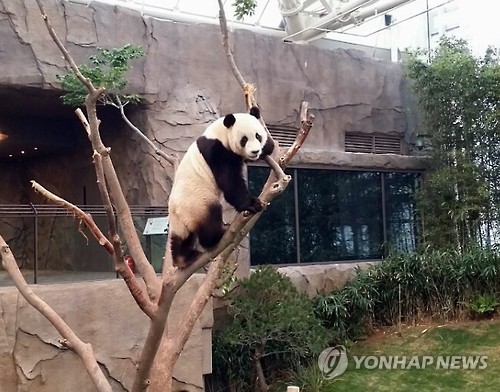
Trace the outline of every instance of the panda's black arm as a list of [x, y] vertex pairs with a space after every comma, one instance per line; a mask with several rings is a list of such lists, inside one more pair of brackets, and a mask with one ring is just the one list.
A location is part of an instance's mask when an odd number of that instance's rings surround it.
[[198, 148], [207, 163], [213, 174], [217, 185], [223, 194], [226, 201], [234, 207], [238, 212], [247, 211], [254, 213], [261, 211], [263, 207], [258, 198], [252, 197], [243, 176], [243, 161], [241, 157], [225, 148], [220, 141], [213, 139], [208, 139], [202, 136], [197, 141]]
[[243, 169], [243, 164], [242, 161], [239, 170], [232, 167], [231, 170], [225, 170], [219, 178], [219, 180], [215, 179], [224, 195], [225, 200], [235, 208], [238, 212], [247, 211], [254, 213], [261, 211], [263, 207], [258, 198], [252, 196], [249, 191], [246, 183], [243, 177], [242, 171]]

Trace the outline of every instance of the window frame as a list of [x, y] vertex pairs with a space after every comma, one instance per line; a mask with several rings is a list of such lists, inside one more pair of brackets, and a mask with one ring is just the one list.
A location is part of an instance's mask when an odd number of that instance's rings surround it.
[[[327, 264], [344, 264], [362, 262], [366, 262], [382, 260], [388, 256], [389, 234], [387, 210], [386, 175], [392, 173], [415, 174], [414, 196], [415, 195], [421, 181], [424, 171], [420, 170], [397, 170], [370, 168], [365, 169], [359, 168], [341, 167], [335, 167], [324, 165], [299, 165], [288, 166], [286, 171], [290, 171], [293, 179], [297, 178], [297, 170], [326, 170], [334, 172], [348, 171], [349, 172], [373, 172], [380, 173], [380, 190], [382, 230], [382, 241], [381, 245], [382, 249], [382, 257], [378, 258], [361, 258], [330, 260], [307, 262], [302, 261], [301, 254], [301, 246], [299, 200], [299, 186], [298, 181], [292, 181], [293, 190], [294, 206], [294, 223], [295, 261], [288, 263], [277, 263], [272, 265], [279, 266], [308, 265]], [[419, 240], [419, 228], [420, 230], [418, 215], [411, 222], [416, 226], [414, 231], [415, 235], [414, 242], [418, 246]], [[247, 178], [249, 178], [249, 171], [253, 168], [269, 168], [265, 165], [260, 163], [254, 163], [247, 166]], [[251, 268], [262, 264], [252, 261], [252, 255], [251, 244], [249, 240], [249, 260]], [[248, 236], [252, 237], [253, 228]]]

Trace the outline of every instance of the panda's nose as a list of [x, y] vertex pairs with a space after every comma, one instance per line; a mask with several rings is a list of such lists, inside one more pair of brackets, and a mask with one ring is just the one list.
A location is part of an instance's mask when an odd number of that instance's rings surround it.
[[253, 150], [250, 152], [254, 155], [256, 155], [260, 153], [260, 150]]

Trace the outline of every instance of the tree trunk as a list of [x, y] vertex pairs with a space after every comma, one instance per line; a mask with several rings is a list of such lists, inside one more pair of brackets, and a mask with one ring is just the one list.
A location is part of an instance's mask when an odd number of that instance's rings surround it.
[[260, 392], [266, 392], [270, 389], [266, 382], [264, 373], [261, 360], [264, 354], [263, 345], [258, 345], [253, 356], [253, 360], [256, 373], [256, 383]]

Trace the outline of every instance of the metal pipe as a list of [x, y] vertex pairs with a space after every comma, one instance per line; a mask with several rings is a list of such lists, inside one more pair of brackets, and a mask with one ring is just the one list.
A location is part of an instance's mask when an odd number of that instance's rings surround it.
[[387, 250], [388, 252], [388, 244], [387, 221], [386, 201], [385, 182], [385, 173], [381, 172], [380, 175], [381, 175], [380, 180], [381, 189], [382, 209], [382, 218], [383, 240], [383, 249], [384, 257], [388, 256]]
[[38, 212], [34, 204], [30, 203], [30, 205], [34, 213], [34, 261], [33, 265], [34, 271], [33, 283], [37, 285], [37, 280], [38, 258]]
[[[390, 0], [381, 5], [377, 2], [369, 7], [363, 9], [363, 5], [374, 2], [374, 0], [368, 1], [356, 0], [353, 4], [349, 4], [338, 12], [330, 14], [322, 18], [316, 23], [301, 31], [299, 31], [286, 37], [285, 40], [294, 41], [309, 41], [318, 37], [326, 32], [333, 31], [342, 27], [358, 23], [367, 18], [382, 13], [406, 3], [410, 2], [415, 0]], [[359, 9], [359, 12], [355, 17], [351, 14]], [[349, 14], [349, 19], [341, 19], [347, 15]]]
[[296, 259], [297, 257], [296, 263], [301, 263], [301, 247], [300, 242], [299, 207], [298, 180], [297, 173], [298, 173], [297, 169], [293, 169], [293, 176], [294, 182], [293, 180], [294, 190], [294, 212], [295, 218], [296, 250]]

